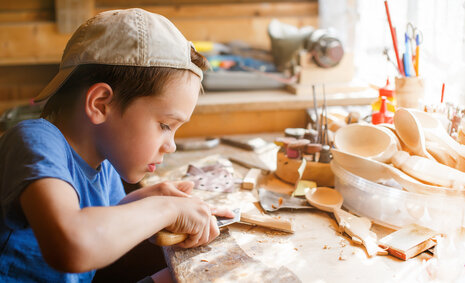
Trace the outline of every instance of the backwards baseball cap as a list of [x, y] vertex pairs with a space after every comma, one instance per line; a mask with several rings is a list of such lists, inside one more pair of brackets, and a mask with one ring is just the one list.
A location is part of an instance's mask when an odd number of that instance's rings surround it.
[[152, 67], [166, 67], [190, 70], [203, 79], [203, 71], [191, 61], [191, 50], [193, 46], [169, 20], [162, 16], [137, 8], [121, 10], [115, 10], [103, 12], [90, 19], [76, 30], [68, 42], [63, 54], [58, 74], [49, 83], [33, 100], [38, 101], [45, 100], [57, 92], [79, 65], [88, 64], [97, 64]]

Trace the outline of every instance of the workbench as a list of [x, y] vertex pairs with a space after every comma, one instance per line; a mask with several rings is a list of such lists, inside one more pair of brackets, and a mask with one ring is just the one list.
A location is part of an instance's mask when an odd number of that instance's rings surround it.
[[[369, 259], [364, 248], [352, 242], [349, 236], [339, 231], [335, 220], [330, 214], [313, 209], [307, 210], [278, 210], [270, 215], [293, 221], [295, 233], [290, 234], [238, 223], [229, 226], [222, 231], [219, 237], [207, 246], [189, 249], [183, 249], [176, 247], [164, 247], [165, 258], [176, 280], [180, 282], [386, 282], [400, 282], [412, 268], [416, 268], [422, 264], [422, 259], [430, 257], [426, 252], [406, 262], [390, 256], [376, 256]], [[162, 167], [157, 169], [157, 173], [144, 179], [144, 185], [152, 184], [162, 180], [177, 180], [184, 174], [188, 164], [211, 155], [232, 156], [240, 158], [254, 156], [253, 152], [221, 144], [213, 149], [178, 152], [166, 156]], [[234, 193], [223, 193], [194, 190], [193, 194], [216, 206], [228, 207], [232, 209], [237, 207], [259, 209], [256, 190], [249, 191], [238, 188]], [[261, 175], [258, 181], [258, 186], [277, 192], [288, 193], [293, 192], [293, 186], [279, 180], [272, 174]], [[371, 229], [378, 235], [378, 239], [394, 231], [375, 224]], [[235, 172], [243, 175], [249, 169], [234, 163]], [[272, 150], [265, 158], [259, 159], [265, 162], [272, 162], [276, 152]], [[279, 134], [260, 134], [263, 139], [270, 141]], [[256, 162], [255, 156], [251, 161]]]

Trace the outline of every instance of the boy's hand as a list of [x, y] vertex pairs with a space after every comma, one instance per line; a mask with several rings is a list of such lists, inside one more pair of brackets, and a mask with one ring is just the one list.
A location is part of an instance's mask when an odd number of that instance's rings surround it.
[[[199, 246], [207, 244], [219, 235], [219, 230], [216, 221], [216, 217], [212, 215], [212, 212], [208, 204], [197, 198], [173, 198], [172, 201], [177, 203], [175, 205], [178, 211], [178, 215], [174, 223], [166, 228], [169, 231], [176, 233], [185, 233], [189, 235], [187, 239], [178, 245], [179, 247], [188, 248]], [[225, 214], [223, 210], [223, 214]]]
[[152, 193], [152, 195], [170, 196], [183, 197], [190, 197], [190, 195], [193, 189], [194, 185], [194, 183], [190, 181], [167, 181], [165, 182], [159, 183], [152, 186], [146, 188]]

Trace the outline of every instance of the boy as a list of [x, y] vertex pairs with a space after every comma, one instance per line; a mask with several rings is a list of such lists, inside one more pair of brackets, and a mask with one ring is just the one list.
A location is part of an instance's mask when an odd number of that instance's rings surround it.
[[[164, 228], [170, 231], [190, 234], [189, 238], [179, 245], [187, 248], [210, 243], [219, 233], [215, 219], [209, 206], [200, 200], [188, 197], [193, 185], [188, 182], [164, 183], [140, 189], [126, 196], [119, 176], [131, 183], [136, 183], [148, 172], [153, 172], [157, 164], [162, 162], [164, 154], [175, 152], [174, 135], [177, 129], [191, 117], [201, 88], [202, 71], [209, 65], [167, 18], [139, 9], [129, 9], [103, 12], [82, 25], [73, 35], [64, 51], [59, 73], [37, 97], [37, 101], [48, 99], [41, 119], [24, 121], [3, 135], [0, 140], [0, 281], [66, 282], [91, 281], [96, 269], [108, 265], [142, 241]], [[216, 211], [216, 215], [231, 216], [231, 211]]]

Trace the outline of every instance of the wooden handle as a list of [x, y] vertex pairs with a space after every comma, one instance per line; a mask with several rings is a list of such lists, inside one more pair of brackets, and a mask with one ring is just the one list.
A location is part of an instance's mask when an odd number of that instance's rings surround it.
[[292, 225], [292, 224], [289, 220], [281, 219], [277, 219], [266, 215], [256, 214], [243, 213], [242, 212], [240, 221], [245, 223], [254, 224], [258, 226], [266, 227], [271, 229], [292, 233], [294, 232]]
[[187, 234], [179, 233], [173, 233], [166, 230], [160, 230], [150, 241], [159, 246], [169, 246], [177, 244], [183, 242], [188, 236]]

